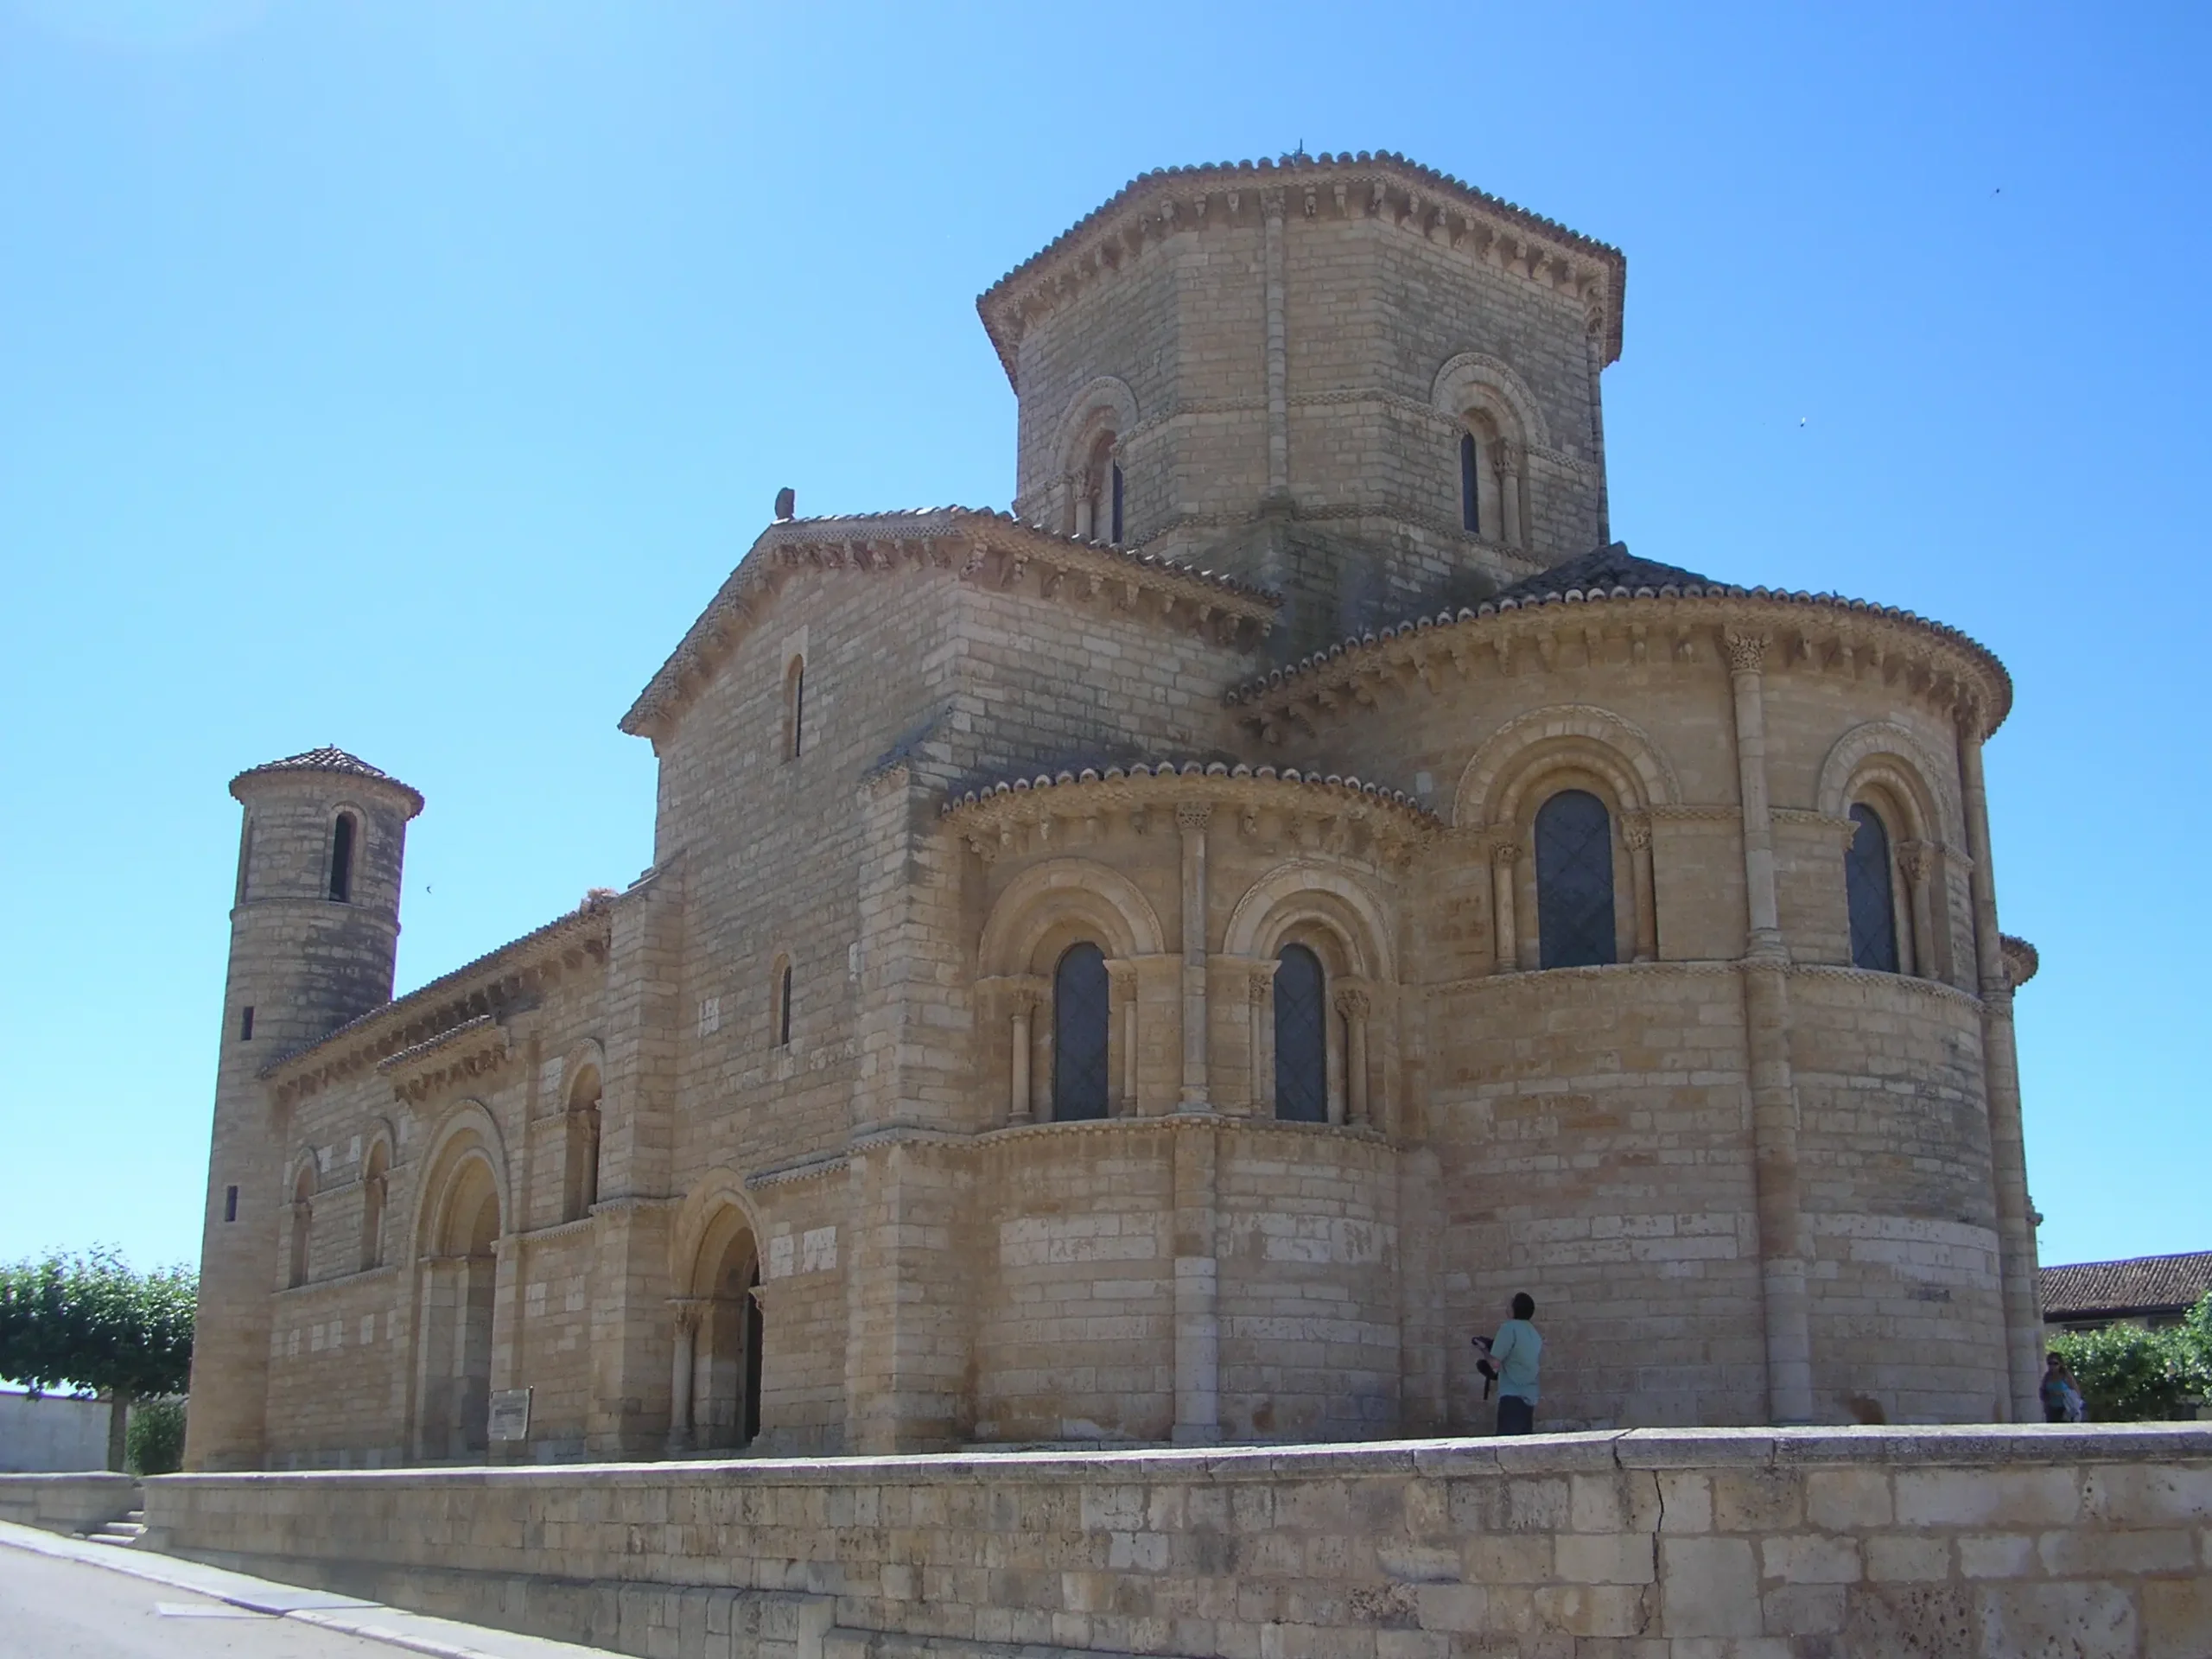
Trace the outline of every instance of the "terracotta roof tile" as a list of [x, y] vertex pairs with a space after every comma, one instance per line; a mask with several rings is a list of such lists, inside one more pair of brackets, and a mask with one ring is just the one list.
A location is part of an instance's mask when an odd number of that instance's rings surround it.
[[2045, 1320], [2085, 1319], [2174, 1313], [2190, 1308], [2212, 1287], [2212, 1251], [2045, 1267], [2038, 1275]]
[[319, 772], [364, 779], [390, 785], [413, 798], [415, 812], [421, 811], [423, 803], [421, 793], [397, 779], [344, 750], [327, 745], [245, 769], [232, 779], [232, 792], [238, 784], [248, 778], [288, 772]]

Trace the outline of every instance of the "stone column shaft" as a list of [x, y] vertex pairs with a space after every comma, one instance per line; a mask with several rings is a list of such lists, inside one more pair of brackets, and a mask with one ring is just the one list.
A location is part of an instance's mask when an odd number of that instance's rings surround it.
[[1011, 1020], [1011, 1058], [1007, 1122], [1013, 1124], [1028, 1123], [1033, 1119], [1032, 1044], [1032, 1020], [1036, 1001], [1033, 994], [1018, 990], [1014, 996]]
[[1281, 193], [1271, 193], [1264, 203], [1267, 434], [1268, 437], [1268, 493], [1272, 499], [1287, 496], [1289, 492], [1287, 459], [1287, 335], [1283, 207]]
[[671, 1407], [668, 1445], [671, 1452], [689, 1451], [695, 1443], [695, 1395], [696, 1337], [702, 1311], [696, 1301], [683, 1300], [671, 1303], [674, 1312], [674, 1337], [671, 1366]]
[[1813, 1415], [1809, 1319], [1797, 1153], [1797, 1104], [1789, 1052], [1789, 1015], [1786, 956], [1780, 931], [1764, 736], [1763, 663], [1768, 642], [1764, 636], [1730, 633], [1726, 641], [1732, 684], [1747, 902], [1750, 926], [1743, 971], [1747, 1061], [1752, 1106], [1753, 1157], [1765, 1325], [1770, 1418], [1777, 1424], [1808, 1422]]
[[1502, 974], [1515, 971], [1518, 965], [1518, 944], [1516, 938], [1514, 866], [1519, 854], [1518, 846], [1508, 842], [1492, 849], [1494, 970]]
[[2024, 1137], [2011, 983], [2003, 959], [1997, 915], [1978, 709], [1969, 709], [1961, 722], [1959, 756], [1970, 857], [1969, 886], [1974, 915], [1978, 987], [1980, 994], [1984, 1066], [2012, 1408], [2016, 1421], [2038, 1421], [2043, 1339], [2036, 1248], [2026, 1183]]
[[1181, 921], [1183, 1052], [1180, 1110], [1205, 1109], [1209, 1100], [1208, 1068], [1206, 834], [1211, 809], [1199, 804], [1178, 807], [1177, 819], [1181, 836]]

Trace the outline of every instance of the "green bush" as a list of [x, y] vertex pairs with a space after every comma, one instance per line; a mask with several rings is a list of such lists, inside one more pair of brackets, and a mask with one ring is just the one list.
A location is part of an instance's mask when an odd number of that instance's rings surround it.
[[2174, 1420], [2193, 1415], [2193, 1404], [2212, 1392], [2212, 1294], [2207, 1294], [2177, 1327], [2157, 1332], [2124, 1324], [2099, 1331], [2066, 1333], [2050, 1341], [2049, 1349], [2063, 1357], [2081, 1388], [2091, 1421]]
[[172, 1473], [181, 1469], [185, 1440], [187, 1407], [181, 1399], [162, 1399], [143, 1402], [131, 1408], [127, 1430], [127, 1461], [129, 1472], [141, 1476]]

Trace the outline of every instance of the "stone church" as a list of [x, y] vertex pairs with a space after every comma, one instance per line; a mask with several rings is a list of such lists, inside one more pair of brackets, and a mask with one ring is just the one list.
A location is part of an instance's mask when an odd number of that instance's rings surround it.
[[2032, 1419], [2040, 1334], [2011, 1006], [2036, 954], [1999, 930], [1980, 753], [2012, 696], [2002, 664], [1955, 630], [1866, 601], [1745, 587], [1630, 556], [1609, 524], [1600, 376], [1621, 350], [1622, 253], [1394, 154], [1172, 168], [1141, 177], [990, 289], [978, 308], [1019, 401], [1014, 511], [925, 509], [769, 524], [620, 721], [658, 757], [653, 863], [641, 877], [396, 1000], [391, 995], [412, 788], [335, 748], [254, 766], [230, 785], [244, 810], [208, 1186], [188, 1464], [210, 1468], [1370, 1438], [1486, 1429], [1471, 1345], [1526, 1289], [1547, 1336], [1540, 1427]]

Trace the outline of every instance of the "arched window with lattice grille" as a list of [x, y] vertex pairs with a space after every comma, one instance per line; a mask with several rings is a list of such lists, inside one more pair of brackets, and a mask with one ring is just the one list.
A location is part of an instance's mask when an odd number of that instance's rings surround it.
[[1845, 855], [1846, 881], [1853, 965], [1859, 968], [1895, 974], [1900, 968], [1893, 862], [1889, 834], [1878, 814], [1869, 805], [1860, 802], [1851, 806], [1848, 816], [1857, 827]]
[[1109, 1033], [1109, 980], [1102, 949], [1086, 940], [1071, 945], [1061, 955], [1053, 976], [1052, 1118], [1056, 1121], [1103, 1119], [1108, 1116], [1110, 1073]]
[[1534, 837], [1541, 966], [1547, 969], [1613, 963], [1618, 960], [1611, 825], [1608, 809], [1598, 797], [1582, 790], [1562, 790], [1548, 799], [1535, 816]]
[[1280, 1120], [1324, 1123], [1329, 1120], [1327, 1065], [1327, 1001], [1325, 969], [1317, 954], [1305, 944], [1289, 944], [1280, 950], [1273, 989], [1274, 1031], [1275, 1114]]

